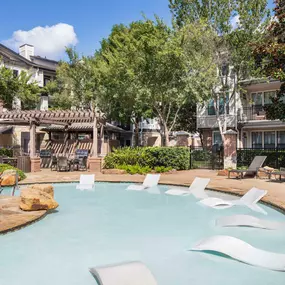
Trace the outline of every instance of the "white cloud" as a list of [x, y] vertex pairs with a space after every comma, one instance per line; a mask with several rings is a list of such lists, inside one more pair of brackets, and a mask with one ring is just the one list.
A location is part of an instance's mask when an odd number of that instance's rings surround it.
[[231, 20], [231, 24], [233, 29], [235, 29], [239, 26], [240, 22], [240, 17], [241, 16], [238, 15], [234, 16]]
[[23, 44], [29, 44], [34, 45], [35, 49], [35, 55], [45, 56], [51, 59], [57, 59], [63, 55], [66, 46], [76, 45], [78, 41], [77, 36], [74, 30], [74, 27], [68, 24], [63, 23], [59, 23], [52, 26], [47, 26], [43, 27], [39, 26], [32, 29], [28, 31], [24, 31], [20, 30], [14, 32], [11, 38], [3, 41], [3, 44], [18, 52], [19, 46]]

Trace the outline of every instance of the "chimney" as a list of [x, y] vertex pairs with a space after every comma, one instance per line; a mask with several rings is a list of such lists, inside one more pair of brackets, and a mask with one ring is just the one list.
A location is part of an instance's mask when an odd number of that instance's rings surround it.
[[34, 56], [34, 46], [32, 45], [26, 44], [24, 44], [19, 47], [19, 54], [25, 58], [29, 60], [31, 60], [30, 56]]

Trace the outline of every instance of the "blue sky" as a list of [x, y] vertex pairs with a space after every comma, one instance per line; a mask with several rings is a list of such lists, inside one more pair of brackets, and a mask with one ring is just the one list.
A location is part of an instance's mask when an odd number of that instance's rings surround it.
[[[61, 0], [50, 0], [42, 2], [30, 0], [26, 6], [22, 0], [14, 0], [1, 2], [1, 10], [7, 12], [1, 13], [0, 22], [0, 41], [16, 50], [19, 44], [26, 42], [35, 45], [35, 53], [52, 58], [59, 58], [63, 55], [62, 50], [64, 45], [69, 44], [76, 45], [78, 51], [86, 55], [90, 55], [94, 53], [95, 49], [99, 48], [101, 39], [108, 36], [114, 24], [122, 23], [127, 24], [134, 20], [138, 20], [142, 18], [141, 13], [145, 13], [147, 17], [151, 17], [156, 14], [163, 18], [167, 23], [171, 24], [171, 17], [168, 6], [168, 0], [83, 0], [79, 1]], [[272, 0], [268, 0], [271, 2], [270, 6], [272, 7]]]

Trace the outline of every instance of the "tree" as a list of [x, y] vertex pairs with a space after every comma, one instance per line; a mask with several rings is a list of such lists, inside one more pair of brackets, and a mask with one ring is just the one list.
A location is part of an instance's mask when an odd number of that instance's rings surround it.
[[48, 84], [46, 88], [46, 93], [51, 95], [51, 99], [52, 107], [58, 109], [69, 109], [72, 107], [78, 109], [83, 109], [95, 110], [97, 105], [96, 90], [96, 82], [93, 70], [91, 66], [91, 59], [87, 57], [80, 58], [78, 54], [74, 48], [67, 48], [66, 52], [68, 56], [68, 62], [60, 62], [56, 74], [56, 80]]
[[[131, 102], [130, 107], [135, 113], [139, 110], [146, 112], [158, 118], [163, 139], [165, 145], [169, 145], [169, 134], [176, 126], [179, 113], [192, 97], [194, 102], [196, 99], [196, 94], [208, 81], [211, 76], [205, 76], [206, 72], [208, 75], [213, 71], [210, 67], [201, 74], [199, 69], [202, 59], [199, 61], [191, 62], [191, 57], [185, 57], [184, 48], [185, 30], [177, 31], [170, 28], [158, 18], [154, 21], [146, 20], [131, 23], [129, 27], [123, 26], [120, 27], [120, 31], [110, 46], [109, 51], [104, 51], [104, 56], [106, 59], [107, 65], [112, 72], [112, 78], [107, 77], [109, 84], [112, 80], [112, 89], [108, 84], [103, 84], [102, 89], [108, 90], [124, 103]], [[115, 31], [119, 31], [118, 26]]]
[[131, 52], [129, 49], [125, 49], [124, 47], [129, 39], [128, 36], [129, 28], [123, 25], [115, 25], [113, 28], [111, 33], [107, 39], [103, 39], [100, 50], [95, 53], [93, 63], [93, 67], [98, 77], [98, 84], [97, 89], [99, 101], [99, 107], [110, 121], [114, 120], [126, 125], [133, 123], [135, 130], [134, 145], [139, 146], [139, 124], [142, 117], [151, 117], [151, 112], [146, 103], [139, 95], [140, 86], [138, 81], [136, 81], [136, 76], [133, 72], [132, 68], [136, 63], [136, 56], [131, 56]]
[[[269, 14], [266, 8], [267, 0], [204, 0], [200, 1], [196, 0], [170, 0], [170, 6], [173, 16], [174, 24], [180, 28], [190, 23], [194, 24], [203, 21], [213, 34], [208, 33], [209, 38], [204, 37], [204, 43], [207, 53], [212, 60], [212, 64], [217, 67], [216, 80], [213, 80], [211, 88], [211, 96], [207, 98], [205, 96], [204, 100], [212, 99], [212, 101], [223, 143], [225, 140], [223, 133], [227, 130], [228, 118], [228, 106], [229, 102], [241, 88], [240, 81], [247, 78], [254, 73], [254, 60], [251, 50], [251, 42], [263, 36], [261, 27]], [[197, 26], [196, 33], [198, 42], [202, 31], [206, 28]], [[235, 26], [232, 24], [235, 19]], [[200, 37], [200, 44], [203, 43]]]
[[274, 7], [275, 16], [273, 20], [269, 26], [267, 30], [266, 36], [266, 40], [261, 44], [255, 46], [254, 53], [255, 58], [257, 66], [261, 69], [262, 73], [265, 77], [276, 79], [282, 82], [280, 89], [277, 93], [276, 97], [272, 99], [273, 104], [269, 105], [265, 107], [266, 111], [266, 115], [268, 119], [274, 120], [279, 119], [285, 121], [285, 104], [284, 100], [285, 96], [285, 0], [276, 0], [275, 3], [275, 9]]
[[34, 109], [37, 105], [39, 101], [40, 97], [40, 89], [36, 82], [31, 82], [31, 76], [22, 70], [18, 77], [13, 75], [13, 70], [7, 68], [3, 66], [4, 67], [0, 67], [0, 98], [4, 103], [4, 107], [11, 109], [13, 105], [13, 101], [16, 99], [20, 99], [22, 109]]

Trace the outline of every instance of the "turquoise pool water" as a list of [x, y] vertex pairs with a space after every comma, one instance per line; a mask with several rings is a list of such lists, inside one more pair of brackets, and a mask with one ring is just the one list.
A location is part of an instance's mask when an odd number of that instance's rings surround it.
[[222, 215], [248, 214], [278, 221], [285, 221], [285, 215], [268, 207], [262, 206], [268, 212], [268, 216], [252, 212], [244, 207], [236, 207], [224, 210], [215, 210], [197, 205], [194, 197], [176, 197], [164, 195], [164, 191], [170, 187], [164, 186], [159, 187], [160, 192], [150, 193], [146, 192], [124, 191], [128, 184], [97, 183], [94, 192], [80, 191], [75, 189], [75, 184], [55, 184], [55, 197], [60, 205], [56, 213], [50, 214], [40, 221], [21, 230], [0, 236], [0, 285], [96, 285], [96, 282], [88, 271], [89, 267], [133, 260], [141, 260], [149, 267], [155, 276], [159, 285], [213, 285], [224, 284], [239, 285], [243, 284], [260, 285], [266, 285], [285, 284], [285, 273], [272, 271], [247, 265], [224, 257], [188, 251], [200, 239], [214, 235], [230, 235], [241, 239], [259, 248], [285, 254], [285, 232], [248, 228], [218, 228], [214, 226], [214, 219]]

